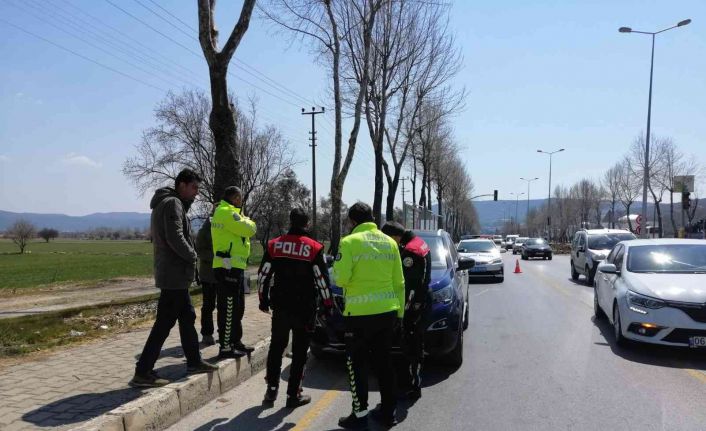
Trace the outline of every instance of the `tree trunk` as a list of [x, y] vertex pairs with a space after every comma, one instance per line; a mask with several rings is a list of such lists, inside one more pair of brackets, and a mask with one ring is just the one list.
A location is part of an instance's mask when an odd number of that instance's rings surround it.
[[[626, 214], [626, 216], [630, 232], [633, 232], [633, 229], [630, 217], [630, 209], [632, 205], [632, 203], [630, 203], [626, 205], [625, 204], [627, 216]], [[642, 221], [645, 225], [646, 227], [646, 221]]]
[[209, 119], [209, 125], [214, 138], [215, 148], [215, 164], [214, 195], [219, 200], [225, 188], [232, 185], [241, 186], [240, 168], [237, 156], [238, 152], [236, 139], [237, 127], [233, 111], [228, 98], [227, 79], [227, 66], [223, 66], [217, 70], [211, 70], [210, 75], [212, 102], [212, 109]]
[[382, 201], [384, 184], [383, 181], [383, 151], [382, 142], [379, 142], [374, 145], [375, 161], [374, 197], [373, 202], [373, 215], [377, 224], [380, 226], [382, 223]]

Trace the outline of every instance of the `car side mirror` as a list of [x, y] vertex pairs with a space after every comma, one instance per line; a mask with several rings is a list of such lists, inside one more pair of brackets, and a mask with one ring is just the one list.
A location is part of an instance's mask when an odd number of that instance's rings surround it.
[[464, 253], [466, 252], [466, 249], [464, 248], [459, 248], [458, 247], [457, 252]]
[[601, 264], [598, 268], [598, 272], [599, 271], [606, 274], [620, 274], [620, 270], [614, 264], [604, 263], [605, 264]]
[[461, 258], [458, 260], [458, 264], [457, 271], [466, 270], [471, 269], [475, 264], [475, 260], [471, 258]]

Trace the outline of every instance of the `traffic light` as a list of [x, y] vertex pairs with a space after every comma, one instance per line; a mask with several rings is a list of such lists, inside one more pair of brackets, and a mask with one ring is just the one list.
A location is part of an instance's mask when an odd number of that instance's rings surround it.
[[682, 204], [682, 208], [683, 210], [687, 210], [689, 209], [691, 205], [690, 192], [687, 191], [682, 193], [682, 201], [681, 199]]
[[493, 193], [494, 199], [492, 200], [497, 201], [498, 201], [498, 190], [494, 190], [494, 195]]

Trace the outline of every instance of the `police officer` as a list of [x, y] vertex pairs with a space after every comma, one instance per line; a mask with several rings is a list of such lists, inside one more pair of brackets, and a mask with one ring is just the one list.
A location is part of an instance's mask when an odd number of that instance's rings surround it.
[[403, 349], [409, 364], [409, 379], [410, 389], [407, 394], [410, 399], [415, 400], [421, 398], [421, 372], [424, 355], [424, 346], [423, 341], [428, 312], [431, 306], [431, 294], [429, 288], [431, 273], [431, 256], [429, 247], [424, 241], [410, 230], [406, 230], [402, 225], [396, 222], [387, 222], [382, 228], [382, 232], [393, 238], [399, 244], [405, 281], [405, 292], [406, 299], [403, 330]]
[[219, 358], [234, 358], [241, 357], [253, 351], [253, 347], [245, 346], [242, 342], [242, 326], [241, 321], [244, 314], [244, 272], [250, 252], [250, 238], [256, 234], [256, 225], [254, 221], [242, 214], [242, 192], [238, 187], [230, 186], [224, 190], [223, 197], [215, 211], [211, 223], [211, 230], [214, 254], [213, 263], [214, 272], [217, 282], [217, 296], [219, 343], [220, 345]]
[[292, 332], [292, 361], [288, 385], [286, 407], [294, 408], [311, 402], [310, 396], [302, 394], [301, 388], [311, 335], [313, 331], [317, 308], [317, 294], [325, 311], [329, 314], [333, 304], [330, 292], [329, 276], [323, 253], [323, 245], [312, 239], [307, 231], [309, 216], [302, 209], [293, 209], [290, 213], [290, 229], [287, 234], [269, 241], [258, 272], [259, 309], [266, 313], [272, 308], [272, 336], [267, 361], [267, 390], [262, 404], [272, 405], [277, 397], [283, 353], [289, 341], [289, 333]]
[[352, 398], [352, 412], [349, 416], [340, 418], [338, 424], [343, 428], [367, 428], [368, 400], [368, 359], [372, 358], [380, 387], [381, 407], [370, 412], [373, 419], [388, 427], [396, 425], [396, 400], [394, 375], [390, 358], [390, 351], [395, 328], [403, 317], [405, 301], [405, 288], [402, 266], [398, 246], [395, 241], [380, 231], [374, 221], [371, 208], [366, 204], [359, 202], [351, 207], [348, 213], [348, 222], [353, 228], [351, 234], [342, 239], [334, 266], [335, 283], [344, 290], [345, 304], [343, 312], [345, 328], [346, 359]]

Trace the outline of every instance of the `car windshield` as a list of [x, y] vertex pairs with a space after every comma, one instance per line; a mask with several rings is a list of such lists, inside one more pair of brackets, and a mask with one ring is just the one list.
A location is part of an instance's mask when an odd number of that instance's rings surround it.
[[432, 261], [432, 269], [448, 269], [449, 266], [448, 251], [441, 237], [435, 236], [425, 236], [421, 238], [426, 242], [430, 249]]
[[524, 237], [520, 237], [515, 239], [515, 243], [519, 243], [521, 244], [527, 241], [529, 239]]
[[463, 250], [464, 252], [469, 253], [487, 253], [492, 252], [495, 248], [495, 244], [489, 241], [462, 241], [458, 247], [459, 251]]
[[646, 273], [706, 273], [706, 245], [686, 244], [669, 244], [662, 245], [633, 246], [628, 249], [627, 270], [631, 272]]
[[530, 239], [526, 241], [525, 244], [530, 245], [542, 245], [546, 244], [546, 241], [543, 239]]
[[588, 248], [598, 250], [606, 250], [611, 249], [619, 242], [625, 240], [631, 240], [636, 239], [635, 235], [628, 233], [606, 233], [604, 234], [594, 234], [588, 236]]

